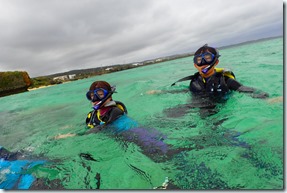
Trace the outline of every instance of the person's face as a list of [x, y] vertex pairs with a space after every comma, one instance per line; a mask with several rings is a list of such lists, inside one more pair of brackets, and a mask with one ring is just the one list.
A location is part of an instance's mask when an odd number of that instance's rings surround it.
[[198, 71], [200, 74], [206, 77], [207, 77], [213, 74], [215, 66], [219, 63], [219, 60], [217, 60], [215, 64], [210, 69], [205, 75], [202, 71], [202, 70], [208, 66], [210, 66], [208, 64], [201, 66], [196, 65], [198, 64], [194, 64], [194, 66]]

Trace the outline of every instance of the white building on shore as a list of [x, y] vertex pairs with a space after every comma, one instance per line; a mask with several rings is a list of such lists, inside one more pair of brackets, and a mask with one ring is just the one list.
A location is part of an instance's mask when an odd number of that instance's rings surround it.
[[76, 75], [77, 74], [70, 74], [72, 75], [68, 75], [58, 76], [53, 78], [54, 81], [60, 80], [61, 81], [65, 81], [73, 79], [75, 79]]

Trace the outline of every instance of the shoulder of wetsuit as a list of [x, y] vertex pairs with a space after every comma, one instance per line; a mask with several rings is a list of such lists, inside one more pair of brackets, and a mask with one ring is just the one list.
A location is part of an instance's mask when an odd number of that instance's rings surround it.
[[224, 68], [215, 68], [215, 71], [220, 74], [223, 74], [224, 77], [226, 77], [230, 78], [235, 79], [235, 75], [234, 74], [231, 70]]
[[194, 73], [191, 77], [190, 76], [191, 82], [195, 80], [199, 77], [201, 77], [199, 72]]
[[106, 124], [107, 124], [112, 122], [121, 116], [125, 114], [125, 113], [121, 108], [117, 106], [113, 106], [109, 112], [108, 113], [108, 119], [106, 122], [105, 120]]
[[119, 101], [115, 101], [117, 107], [121, 110], [126, 114], [128, 113], [127, 110], [126, 106], [121, 102]]

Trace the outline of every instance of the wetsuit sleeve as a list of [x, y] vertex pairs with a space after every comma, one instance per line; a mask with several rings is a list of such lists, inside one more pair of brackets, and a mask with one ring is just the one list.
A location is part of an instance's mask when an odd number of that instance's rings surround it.
[[269, 94], [263, 91], [258, 90], [254, 88], [245, 86], [241, 86], [236, 90], [239, 92], [250, 93], [251, 95], [251, 97], [255, 98], [259, 98], [263, 99], [269, 97]]
[[269, 94], [265, 92], [261, 91], [251, 87], [244, 86], [240, 83], [234, 79], [230, 78], [227, 78], [226, 83], [227, 81], [227, 85], [229, 89], [234, 90], [240, 92], [246, 93], [250, 93], [251, 97], [256, 98], [261, 98], [263, 99], [269, 97]]
[[234, 79], [228, 77], [224, 77], [228, 80], [226, 80], [227, 85], [230, 90], [235, 90], [235, 91], [243, 85], [241, 84], [237, 81]]
[[83, 132], [83, 136], [85, 134], [97, 133], [104, 129], [104, 126], [98, 125], [98, 126], [93, 127], [95, 128], [88, 129], [84, 134]]
[[182, 89], [178, 90], [180, 89], [174, 90], [153, 90], [147, 91], [147, 94], [173, 94], [184, 93], [188, 93], [189, 91], [187, 87], [186, 89]]

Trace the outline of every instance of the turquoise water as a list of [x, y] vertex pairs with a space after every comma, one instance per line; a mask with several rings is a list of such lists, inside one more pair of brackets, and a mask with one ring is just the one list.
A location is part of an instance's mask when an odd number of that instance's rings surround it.
[[[234, 92], [226, 104], [217, 106], [220, 110], [217, 114], [204, 118], [200, 117], [198, 109], [192, 109], [182, 116], [172, 117], [165, 115], [165, 110], [189, 102], [190, 97], [189, 93], [167, 94], [146, 94], [150, 90], [179, 90], [188, 86], [189, 82], [181, 82], [173, 87], [169, 87], [172, 83], [181, 78], [195, 73], [191, 57], [156, 64], [99, 76], [58, 85], [0, 98], [0, 137], [1, 145], [12, 151], [23, 151], [28, 154], [50, 160], [49, 164], [33, 168], [30, 173], [39, 178], [44, 177], [51, 180], [59, 179], [64, 189], [96, 189], [96, 182], [95, 177], [98, 172], [101, 176], [101, 189], [151, 189], [162, 184], [166, 176], [172, 179], [177, 186], [183, 189], [282, 189], [284, 184], [283, 177], [283, 100], [272, 101], [253, 98], [245, 94]], [[53, 137], [63, 134], [80, 132], [85, 130], [85, 121], [86, 115], [91, 109], [90, 103], [85, 99], [85, 94], [91, 83], [96, 80], [105, 80], [117, 86], [117, 93], [113, 95], [114, 99], [123, 102], [128, 108], [129, 116], [139, 123], [143, 127], [156, 129], [168, 137], [164, 141], [176, 148], [185, 147], [194, 147], [189, 151], [183, 151], [177, 154], [171, 159], [157, 163], [142, 153], [140, 148], [132, 143], [126, 143], [106, 133], [101, 133], [57, 139]], [[218, 67], [224, 67], [233, 71], [238, 81], [247, 86], [254, 87], [269, 93], [271, 99], [283, 96], [283, 37], [271, 40], [265, 41], [220, 50], [221, 57]], [[85, 160], [80, 157], [79, 153], [88, 153], [97, 161]]]

